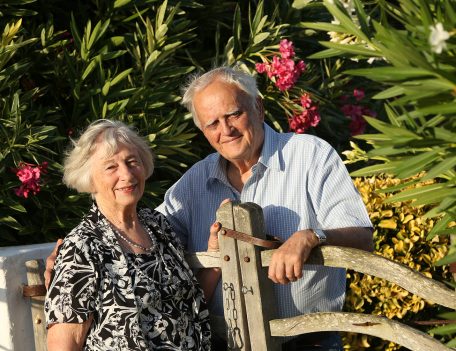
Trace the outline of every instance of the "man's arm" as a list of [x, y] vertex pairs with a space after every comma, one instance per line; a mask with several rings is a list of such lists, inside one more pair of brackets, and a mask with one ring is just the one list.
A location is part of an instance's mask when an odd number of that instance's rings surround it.
[[45, 286], [47, 290], [48, 289], [51, 281], [52, 273], [52, 272], [54, 268], [55, 262], [60, 245], [63, 243], [63, 239], [58, 239], [54, 248], [50, 255], [47, 257], [46, 262], [46, 269], [44, 273], [45, 282]]
[[[319, 240], [311, 229], [307, 229], [296, 232], [278, 248], [272, 256], [268, 272], [268, 277], [275, 283], [285, 284], [293, 282], [302, 277], [302, 273], [303, 265], [309, 256], [312, 249], [319, 245]], [[337, 246], [351, 247], [367, 251], [373, 251], [373, 228], [353, 227], [348, 228], [332, 229], [323, 231], [327, 238], [326, 244]]]

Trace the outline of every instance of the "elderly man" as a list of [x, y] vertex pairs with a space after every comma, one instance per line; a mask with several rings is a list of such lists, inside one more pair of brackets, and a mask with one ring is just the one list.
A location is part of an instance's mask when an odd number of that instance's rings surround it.
[[[310, 312], [329, 311], [341, 311], [345, 293], [345, 270], [313, 265], [303, 265], [311, 250], [321, 244], [345, 246], [368, 250], [373, 248], [371, 223], [361, 199], [345, 167], [335, 151], [328, 143], [314, 136], [276, 133], [264, 121], [263, 105], [253, 77], [241, 71], [228, 67], [219, 67], [199, 76], [194, 76], [185, 89], [183, 103], [192, 114], [196, 125], [216, 151], [192, 167], [167, 192], [163, 203], [157, 209], [165, 215], [190, 252], [207, 250], [208, 229], [214, 223], [216, 211], [223, 200], [229, 199], [256, 203], [263, 208], [267, 232], [282, 238], [285, 242], [275, 253], [271, 260], [268, 274], [270, 279], [276, 283], [275, 290], [279, 317], [288, 317]], [[283, 350], [342, 350], [340, 339], [337, 333], [315, 333], [303, 335], [284, 344]], [[212, 312], [222, 316], [223, 310], [221, 287], [219, 283], [211, 303]], [[213, 268], [212, 278], [215, 285], [220, 277], [220, 271]]]
[[[275, 286], [280, 318], [309, 312], [328, 311], [340, 311], [343, 305], [345, 289], [345, 270], [304, 264], [313, 247], [323, 244], [346, 246], [367, 250], [373, 250], [371, 222], [360, 197], [345, 167], [333, 148], [324, 141], [314, 136], [276, 133], [264, 121], [264, 113], [254, 77], [230, 67], [220, 67], [192, 78], [184, 92], [183, 103], [193, 115], [194, 121], [216, 152], [196, 164], [188, 171], [166, 193], [164, 203], [157, 208], [165, 214], [190, 251], [203, 251], [207, 243], [208, 229], [215, 219], [215, 213], [221, 201], [227, 198], [244, 202], [254, 202], [263, 208], [266, 231], [280, 237], [285, 241], [272, 257], [268, 273], [270, 280], [281, 284]], [[319, 349], [336, 350], [340, 349], [338, 336], [331, 333], [319, 333], [315, 335], [305, 335], [283, 348], [288, 350], [303, 349], [305, 343], [327, 347]], [[222, 295], [219, 284], [212, 303], [212, 311], [222, 315]]]

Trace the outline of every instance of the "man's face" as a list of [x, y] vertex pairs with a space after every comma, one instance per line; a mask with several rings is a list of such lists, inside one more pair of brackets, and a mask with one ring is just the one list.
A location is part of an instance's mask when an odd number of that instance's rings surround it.
[[193, 105], [202, 130], [205, 136], [213, 148], [229, 161], [233, 163], [239, 162], [244, 163], [249, 163], [251, 166], [257, 162], [260, 155], [264, 137], [264, 132], [262, 123], [264, 117], [261, 108], [255, 109], [249, 101], [247, 94], [238, 88], [236, 85], [217, 80], [202, 90], [195, 94], [193, 101]]

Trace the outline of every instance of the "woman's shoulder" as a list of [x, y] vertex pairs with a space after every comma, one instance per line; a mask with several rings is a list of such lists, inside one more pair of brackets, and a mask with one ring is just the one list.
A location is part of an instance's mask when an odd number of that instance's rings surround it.
[[62, 247], [63, 249], [72, 247], [73, 249], [84, 252], [89, 255], [93, 254], [95, 249], [102, 244], [102, 236], [99, 225], [88, 218], [88, 216], [85, 216], [76, 227], [73, 228], [65, 237], [63, 241]]
[[165, 215], [158, 211], [153, 209], [147, 208], [141, 208], [138, 212], [139, 215], [147, 225], [154, 230], [154, 232], [158, 237], [160, 239], [168, 241], [177, 242], [181, 247], [181, 244], [176, 235]]

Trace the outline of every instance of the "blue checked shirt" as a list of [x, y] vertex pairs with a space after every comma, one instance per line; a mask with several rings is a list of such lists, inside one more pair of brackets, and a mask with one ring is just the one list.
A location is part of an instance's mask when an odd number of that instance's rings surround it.
[[[217, 210], [222, 200], [228, 198], [245, 202], [254, 202], [263, 208], [266, 232], [286, 240], [296, 231], [310, 228], [329, 229], [349, 227], [372, 227], [364, 205], [344, 165], [334, 149], [326, 142], [314, 136], [275, 132], [268, 125], [264, 124], [265, 138], [261, 155], [241, 193], [231, 186], [225, 173], [226, 161], [217, 153], [212, 154], [189, 169], [166, 193], [164, 202], [156, 209], [166, 216], [190, 252], [206, 251], [210, 225], [214, 223]], [[279, 317], [284, 318], [311, 312], [338, 311], [342, 309], [345, 293], [345, 270], [314, 265], [305, 265], [302, 279], [287, 285], [274, 284]], [[221, 284], [219, 284], [212, 300], [211, 312], [222, 315], [223, 311]]]

